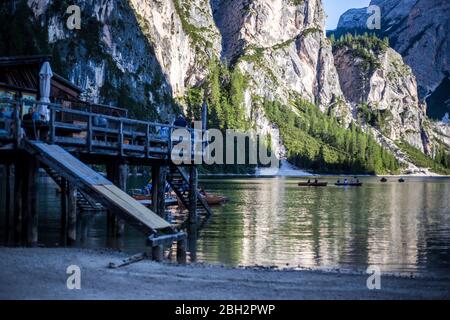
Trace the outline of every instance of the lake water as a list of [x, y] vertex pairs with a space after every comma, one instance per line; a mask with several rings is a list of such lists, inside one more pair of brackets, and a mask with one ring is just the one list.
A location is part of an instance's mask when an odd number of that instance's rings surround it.
[[[384, 272], [450, 276], [450, 178], [422, 178], [408, 177], [403, 184], [398, 183], [396, 178], [389, 178], [390, 182], [382, 184], [376, 177], [363, 177], [364, 186], [360, 188], [346, 188], [331, 186], [324, 188], [304, 188], [296, 186], [301, 178], [258, 178], [214, 179], [200, 180], [208, 192], [229, 196], [229, 202], [214, 209], [215, 214], [201, 231], [197, 242], [191, 242], [191, 250], [196, 261], [233, 266], [250, 266], [254, 265], [324, 269], [336, 268], [363, 271], [370, 265], [377, 265]], [[105, 214], [98, 214], [92, 217], [86, 217], [79, 221], [80, 238], [76, 246], [93, 248], [106, 247], [116, 248], [135, 253], [143, 250], [145, 243], [142, 235], [128, 228], [123, 239], [113, 239], [107, 236]], [[41, 243], [48, 246], [59, 245], [59, 197], [55, 191], [55, 185], [46, 178], [41, 178], [39, 195], [40, 217], [39, 237]], [[130, 178], [129, 186], [142, 186], [145, 178]], [[330, 183], [337, 180], [333, 177], [324, 177]]]

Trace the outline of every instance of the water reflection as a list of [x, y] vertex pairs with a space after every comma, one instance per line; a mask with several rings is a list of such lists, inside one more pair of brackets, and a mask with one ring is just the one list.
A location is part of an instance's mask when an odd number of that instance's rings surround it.
[[[383, 271], [396, 272], [438, 273], [450, 276], [450, 179], [410, 178], [403, 184], [392, 181], [383, 185], [375, 178], [363, 178], [364, 186], [360, 188], [342, 188], [331, 186], [324, 188], [302, 188], [297, 186], [298, 179], [276, 178], [272, 179], [241, 179], [203, 180], [202, 183], [208, 191], [229, 197], [230, 201], [225, 205], [214, 208], [215, 214], [196, 238], [197, 231], [192, 231], [187, 244], [191, 261], [204, 261], [232, 266], [245, 265], [258, 265], [286, 267], [344, 268], [365, 270], [368, 265], [378, 265]], [[135, 231], [128, 227], [123, 238], [108, 237], [105, 214], [84, 215], [78, 221], [78, 246], [89, 248], [105, 247], [126, 250], [134, 253], [145, 249], [145, 238]], [[48, 246], [60, 245], [59, 229], [60, 211], [59, 195], [55, 191], [55, 186], [48, 178], [40, 178], [39, 207], [39, 242]], [[143, 185], [144, 178], [131, 178], [129, 184], [132, 188]], [[328, 182], [334, 182], [336, 178], [328, 177]], [[2, 204], [0, 211], [3, 215], [4, 208]], [[1, 198], [4, 197], [2, 185]]]
[[296, 180], [285, 179], [214, 181], [207, 182], [208, 188], [214, 192], [225, 194], [231, 198], [230, 203], [216, 210], [216, 214], [206, 230], [202, 231], [198, 246], [198, 258], [205, 261], [225, 263], [229, 265], [265, 265], [313, 267], [334, 267], [364, 270], [370, 264], [379, 265], [382, 270], [392, 272], [431, 272], [448, 273], [450, 262], [449, 180], [413, 178], [404, 184], [394, 183], [381, 184], [374, 178], [366, 178], [364, 188], [298, 188]]

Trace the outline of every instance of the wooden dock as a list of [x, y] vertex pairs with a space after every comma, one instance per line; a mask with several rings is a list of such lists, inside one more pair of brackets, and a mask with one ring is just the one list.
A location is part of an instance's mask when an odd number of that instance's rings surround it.
[[[69, 244], [76, 241], [77, 204], [82, 203], [93, 208], [101, 206], [108, 210], [108, 228], [112, 230], [116, 236], [122, 236], [126, 224], [132, 226], [144, 234], [148, 241], [154, 259], [161, 260], [163, 249], [173, 243], [177, 245], [179, 258], [182, 262], [186, 246], [186, 233], [164, 220], [165, 212], [165, 188], [168, 183], [188, 212], [180, 226], [198, 225], [213, 212], [199, 194], [197, 171], [195, 165], [191, 164], [183, 168], [174, 165], [171, 160], [172, 146], [178, 142], [172, 138], [172, 132], [176, 127], [158, 123], [129, 119], [126, 114], [113, 116], [94, 112], [92, 108], [87, 111], [64, 107], [60, 104], [46, 103], [50, 111], [50, 121], [44, 123], [23, 121], [24, 106], [32, 104], [36, 109], [41, 103], [35, 101], [1, 98], [0, 104], [8, 106], [12, 111], [12, 118], [0, 118], [0, 130], [4, 131], [0, 138], [0, 162], [5, 165], [8, 180], [6, 209], [7, 243], [34, 245], [38, 244], [37, 175], [39, 168], [43, 168], [61, 189], [61, 235]], [[152, 173], [152, 185], [151, 210], [126, 193], [126, 183], [129, 165], [150, 166]], [[106, 167], [106, 178], [88, 165], [101, 165]], [[163, 127], [168, 127], [168, 135], [161, 134]]]

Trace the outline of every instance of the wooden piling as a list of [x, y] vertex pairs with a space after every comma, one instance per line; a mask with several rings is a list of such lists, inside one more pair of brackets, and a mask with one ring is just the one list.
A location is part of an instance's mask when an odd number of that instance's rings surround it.
[[155, 213], [164, 218], [165, 214], [165, 188], [167, 173], [168, 169], [167, 166], [152, 166], [152, 209]]
[[[114, 213], [109, 210], [107, 212], [107, 231], [108, 235], [114, 236], [115, 224], [115, 217]], [[114, 183], [115, 177], [115, 169], [113, 164], [107, 164], [106, 167], [106, 171], [107, 179], [112, 182]]]
[[67, 207], [68, 209], [67, 202], [67, 180], [63, 178], [61, 178], [61, 183], [60, 198], [61, 208], [60, 229], [60, 238], [63, 246], [66, 244], [67, 236]]
[[14, 217], [13, 226], [14, 224], [13, 233], [14, 243], [17, 245], [21, 244], [22, 234], [23, 203], [22, 198], [23, 178], [25, 169], [23, 163], [21, 159], [17, 159], [14, 165]]
[[189, 223], [192, 224], [197, 224], [198, 219], [197, 214], [197, 198], [198, 180], [198, 176], [197, 169], [195, 166], [191, 166], [189, 170], [189, 182], [190, 186], [189, 193]]
[[188, 226], [187, 231], [187, 251], [189, 251], [190, 255], [190, 260], [191, 262], [195, 262], [196, 260], [197, 246], [198, 233], [198, 229], [197, 225], [193, 224], [192, 224]]
[[158, 211], [158, 196], [160, 183], [159, 178], [160, 180], [160, 166], [155, 165], [153, 166], [152, 167], [152, 191], [151, 189], [152, 195], [152, 209], [156, 214]]
[[157, 209], [156, 213], [161, 217], [164, 218], [165, 216], [165, 195], [166, 187], [165, 189], [167, 178], [168, 167], [166, 166], [161, 166], [159, 172], [159, 183], [157, 191]]
[[25, 206], [26, 210], [26, 242], [28, 246], [36, 246], [38, 243], [38, 203], [37, 199], [38, 193], [38, 176], [39, 164], [37, 159], [32, 157], [28, 157], [27, 166], [27, 177], [26, 186], [24, 189], [25, 195], [24, 193], [23, 200], [27, 202]]
[[163, 258], [164, 250], [162, 245], [156, 245], [158, 246], [153, 246], [152, 251], [152, 258], [154, 261], [161, 262], [163, 261]]
[[[127, 190], [128, 167], [128, 166], [122, 163], [118, 165], [117, 170], [117, 174], [115, 184], [122, 190], [126, 192]], [[117, 217], [116, 218], [116, 234], [119, 238], [120, 237], [124, 235], [125, 227], [125, 222], [121, 219]]]
[[177, 249], [176, 254], [177, 258], [177, 262], [181, 264], [185, 264], [186, 262], [186, 239], [182, 239], [177, 241]]
[[[128, 168], [127, 164], [120, 162], [122, 163], [111, 163], [107, 165], [107, 178], [122, 190], [126, 192], [127, 188]], [[111, 234], [115, 236], [121, 237], [124, 233], [125, 229], [125, 224], [123, 220], [115, 216], [113, 212], [108, 211], [107, 219], [108, 229]]]
[[68, 182], [67, 187], [67, 244], [72, 245], [76, 242], [77, 236], [77, 191], [76, 187], [72, 184]]
[[5, 245], [9, 245], [11, 242], [11, 236], [12, 232], [10, 232], [12, 228], [11, 227], [12, 223], [11, 214], [11, 167], [8, 163], [5, 167], [5, 215], [4, 220], [5, 232], [4, 237]]

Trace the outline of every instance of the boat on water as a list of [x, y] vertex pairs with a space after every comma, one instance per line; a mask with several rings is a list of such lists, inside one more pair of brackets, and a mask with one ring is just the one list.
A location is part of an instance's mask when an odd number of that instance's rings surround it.
[[384, 177], [379, 181], [384, 183], [389, 181], [387, 179], [387, 178]]
[[208, 205], [219, 205], [227, 201], [229, 199], [226, 197], [218, 195], [206, 194], [207, 195], [202, 197], [206, 200], [206, 201]]
[[364, 184], [362, 182], [359, 182], [355, 183], [335, 183], [335, 186], [345, 186], [356, 187], [360, 187]]
[[397, 181], [400, 183], [404, 183], [405, 181], [405, 179], [401, 178]]
[[325, 187], [329, 184], [326, 182], [300, 182], [299, 184], [298, 182], [298, 186], [307, 187]]

